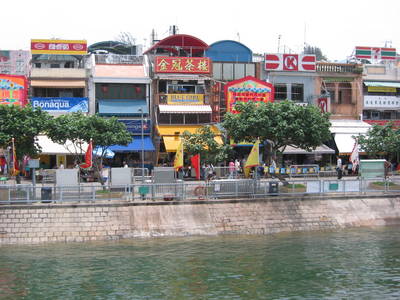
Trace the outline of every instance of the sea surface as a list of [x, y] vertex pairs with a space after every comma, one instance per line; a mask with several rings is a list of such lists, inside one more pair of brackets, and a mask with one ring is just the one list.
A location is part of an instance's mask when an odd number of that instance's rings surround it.
[[200, 299], [385, 299], [400, 299], [400, 227], [379, 227], [323, 232], [296, 233], [258, 236], [220, 236], [140, 239], [84, 243], [55, 244], [20, 246], [0, 246], [0, 299]]

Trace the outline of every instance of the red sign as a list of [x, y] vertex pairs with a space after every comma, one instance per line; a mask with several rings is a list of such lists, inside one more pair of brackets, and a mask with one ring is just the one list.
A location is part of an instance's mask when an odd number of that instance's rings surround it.
[[270, 71], [307, 71], [316, 72], [316, 55], [282, 54], [265, 54], [265, 70]]
[[211, 71], [211, 60], [206, 57], [163, 57], [157, 56], [155, 64], [155, 73], [179, 73], [202, 74], [209, 74]]
[[273, 102], [274, 96], [274, 88], [272, 84], [264, 81], [259, 80], [251, 76], [248, 76], [241, 79], [230, 82], [225, 85], [225, 95], [227, 103], [227, 112], [237, 113], [234, 107], [237, 102]]
[[83, 55], [87, 54], [87, 42], [84, 40], [41, 40], [31, 39], [31, 50], [32, 54], [59, 54], [63, 55], [67, 54], [74, 55]]

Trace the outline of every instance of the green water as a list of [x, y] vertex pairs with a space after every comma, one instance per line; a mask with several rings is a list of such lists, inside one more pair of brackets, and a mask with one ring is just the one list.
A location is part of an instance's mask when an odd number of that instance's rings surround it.
[[400, 227], [385, 227], [387, 228], [346, 230], [331, 232], [283, 234], [267, 236], [238, 236], [141, 239], [90, 243], [56, 244], [34, 246], [0, 246], [0, 299], [400, 299]]

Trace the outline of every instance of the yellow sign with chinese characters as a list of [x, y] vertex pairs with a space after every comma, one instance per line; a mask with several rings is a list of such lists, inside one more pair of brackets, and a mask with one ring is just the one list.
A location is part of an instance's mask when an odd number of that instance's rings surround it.
[[375, 86], [368, 86], [368, 92], [381, 92], [396, 93], [396, 88], [394, 87]]
[[167, 97], [167, 104], [170, 105], [203, 105], [204, 103], [204, 94], [168, 94]]

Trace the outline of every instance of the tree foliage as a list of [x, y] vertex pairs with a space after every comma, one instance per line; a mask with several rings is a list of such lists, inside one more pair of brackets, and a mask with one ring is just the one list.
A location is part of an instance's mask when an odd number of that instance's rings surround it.
[[321, 49], [318, 47], [307, 45], [304, 48], [304, 54], [315, 54], [316, 56], [316, 60], [319, 61], [327, 61], [327, 57], [323, 54]]
[[41, 133], [45, 133], [52, 118], [49, 114], [39, 109], [34, 109], [29, 105], [24, 107], [18, 106], [14, 106], [0, 105], [0, 147], [5, 148], [11, 145], [12, 138], [14, 138], [14, 142], [16, 149], [17, 158], [21, 159], [23, 155], [28, 155], [32, 156], [40, 152], [40, 147], [35, 141], [35, 137]]
[[215, 164], [227, 160], [232, 153], [232, 149], [230, 145], [220, 145], [215, 139], [216, 135], [212, 130], [210, 126], [204, 126], [200, 128], [194, 133], [192, 134], [186, 130], [182, 135], [184, 140], [184, 150], [189, 156], [197, 154], [200, 154], [200, 158], [202, 162], [211, 163]]
[[327, 141], [331, 138], [330, 129], [329, 115], [321, 113], [319, 108], [311, 105], [307, 106], [300, 106], [290, 101], [285, 101], [277, 103], [260, 103], [256, 104], [252, 102], [244, 103], [239, 103], [234, 107], [239, 113], [235, 114], [231, 113], [227, 113], [224, 118], [222, 125], [227, 131], [229, 136], [237, 142], [245, 141], [252, 142], [259, 138], [261, 142], [268, 141], [273, 153], [281, 153], [288, 146], [305, 149], [309, 151]]
[[398, 155], [400, 147], [400, 129], [393, 126], [393, 123], [390, 122], [384, 125], [374, 125], [369, 130], [365, 136], [361, 135], [357, 136], [358, 142], [363, 152], [366, 152], [369, 156], [376, 157], [381, 157], [388, 156], [392, 158]]

